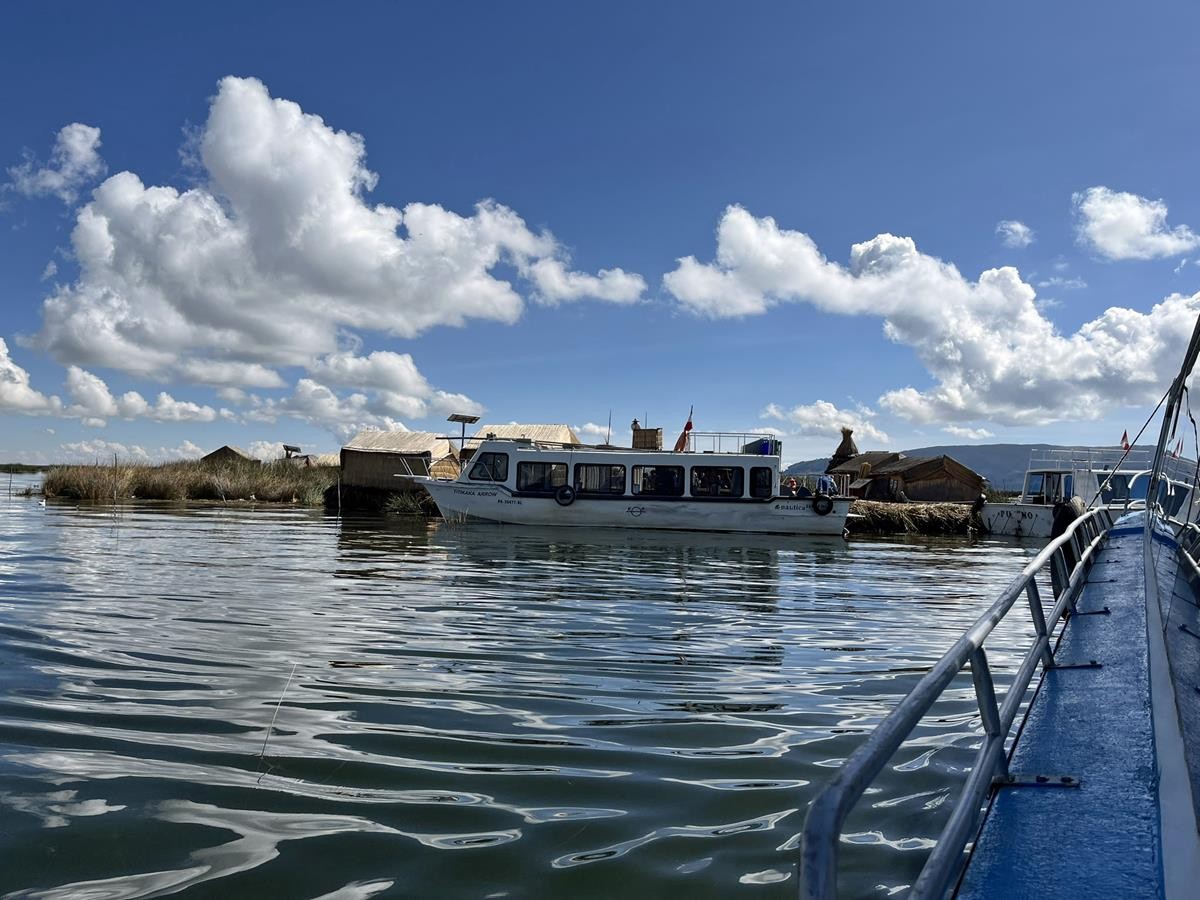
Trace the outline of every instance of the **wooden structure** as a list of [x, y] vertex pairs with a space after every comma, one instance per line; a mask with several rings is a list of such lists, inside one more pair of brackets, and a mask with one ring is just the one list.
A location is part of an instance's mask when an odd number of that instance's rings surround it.
[[852, 482], [866, 477], [877, 467], [891, 463], [903, 458], [903, 454], [890, 451], [870, 451], [863, 453], [859, 453], [833, 466], [832, 462], [826, 469], [827, 474], [848, 476]]
[[225, 445], [200, 458], [200, 462], [217, 464], [224, 463], [255, 463], [259, 462], [243, 449], [232, 445]]
[[850, 494], [867, 500], [941, 502], [969, 502], [975, 500], [985, 490], [985, 478], [949, 456], [925, 457], [907, 457], [902, 454], [884, 454], [891, 457], [873, 464], [862, 457], [880, 454], [860, 454], [838, 468], [848, 468], [859, 462], [859, 470], [849, 487]]
[[632, 427], [632, 449], [638, 450], [661, 451], [663, 431], [661, 427], [657, 428], [645, 428], [638, 425], [638, 420], [634, 419]]
[[342, 484], [348, 487], [359, 487], [390, 491], [403, 491], [411, 488], [411, 483], [397, 476], [408, 475], [429, 475], [440, 478], [456, 478], [459, 473], [458, 452], [449, 439], [430, 432], [398, 431], [387, 432], [370, 430], [361, 432], [341, 449]]

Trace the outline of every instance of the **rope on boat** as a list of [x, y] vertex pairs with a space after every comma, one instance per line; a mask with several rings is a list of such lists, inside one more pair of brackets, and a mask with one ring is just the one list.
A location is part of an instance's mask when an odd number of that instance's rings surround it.
[[1169, 387], [1167, 391], [1158, 402], [1148, 418], [1139, 430], [1104, 482], [1100, 485], [1096, 493], [1088, 504], [1086, 508], [1090, 509], [1110, 483], [1112, 478], [1120, 468], [1122, 464], [1135, 447], [1137, 442], [1156, 415], [1158, 411], [1166, 400], [1173, 388]]

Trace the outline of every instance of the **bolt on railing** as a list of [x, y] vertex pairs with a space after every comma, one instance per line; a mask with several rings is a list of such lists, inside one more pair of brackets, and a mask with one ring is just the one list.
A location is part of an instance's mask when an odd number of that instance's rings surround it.
[[[897, 750], [963, 668], [969, 665], [985, 736], [952, 813], [908, 896], [912, 898], [941, 898], [962, 869], [965, 848], [978, 828], [986, 799], [996, 778], [1008, 775], [1005, 746], [1038, 664], [1048, 670], [1056, 665], [1051, 641], [1059, 621], [1073, 612], [1093, 557], [1112, 528], [1113, 516], [1107, 508], [1097, 508], [1080, 517], [1035, 557], [983, 615], [964, 633], [846, 761], [812, 803], [803, 827], [801, 895], [806, 900], [831, 900], [837, 896], [837, 858], [842, 826], [852, 809]], [[999, 705], [983, 643], [1023, 594], [1027, 598], [1036, 637]], [[1056, 601], [1048, 618], [1045, 614], [1035, 576], [1049, 566]]]

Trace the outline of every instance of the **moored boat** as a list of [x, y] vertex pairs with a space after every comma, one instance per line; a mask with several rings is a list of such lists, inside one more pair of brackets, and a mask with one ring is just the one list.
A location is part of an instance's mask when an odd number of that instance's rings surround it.
[[[1055, 522], [1074, 519], [1081, 510], [1103, 506], [1121, 512], [1144, 507], [1151, 474], [1152, 450], [1139, 447], [1129, 450], [1083, 447], [1033, 451], [1019, 497], [1008, 503], [985, 503], [980, 514], [985, 531], [994, 535], [1022, 538], [1047, 538], [1055, 533]], [[1162, 479], [1160, 489], [1162, 506], [1169, 517], [1178, 516], [1189, 503], [1191, 490], [1182, 476]], [[1173, 460], [1172, 474], [1187, 465]]]
[[[809, 496], [793, 496], [780, 490], [780, 441], [756, 435], [694, 433], [688, 447], [707, 440], [717, 449], [702, 452], [568, 446], [518, 439], [484, 439], [457, 479], [413, 478], [427, 490], [446, 519], [481, 520], [522, 525], [577, 526], [798, 535], [843, 535], [852, 498], [821, 490]], [[734, 452], [721, 452], [732, 443]]]

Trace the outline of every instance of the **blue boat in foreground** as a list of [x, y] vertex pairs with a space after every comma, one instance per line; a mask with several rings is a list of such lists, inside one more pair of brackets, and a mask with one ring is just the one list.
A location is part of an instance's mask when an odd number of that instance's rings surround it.
[[[970, 672], [984, 734], [979, 749], [943, 830], [907, 896], [978, 898], [1194, 898], [1200, 895], [1200, 793], [1200, 530], [1194, 522], [1196, 509], [1172, 510], [1168, 497], [1171, 483], [1197, 484], [1200, 465], [1167, 454], [1184, 413], [1194, 426], [1186, 386], [1200, 352], [1200, 323], [1198, 319], [1180, 371], [1166, 395], [1147, 496], [1161, 500], [1129, 513], [1105, 508], [1092, 509], [1052, 540], [846, 761], [810, 806], [803, 832], [802, 897], [813, 900], [837, 897], [838, 850], [846, 817], [936, 701], [965, 668]], [[1028, 615], [1036, 637], [1002, 697], [988, 667], [987, 638], [1006, 616]]]

